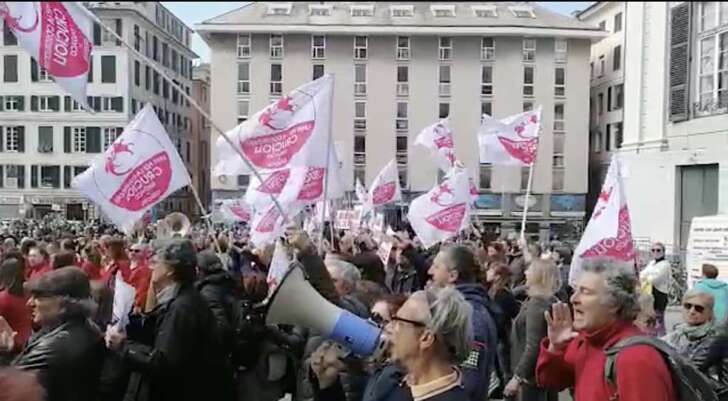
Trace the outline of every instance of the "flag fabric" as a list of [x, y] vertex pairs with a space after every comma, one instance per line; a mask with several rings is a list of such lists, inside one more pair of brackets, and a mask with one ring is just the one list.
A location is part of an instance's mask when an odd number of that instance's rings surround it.
[[[268, 172], [293, 167], [326, 167], [327, 143], [329, 138], [333, 84], [333, 76], [328, 74], [316, 80], [303, 85], [256, 113], [252, 117], [225, 134], [243, 154], [256, 170]], [[219, 158], [214, 170], [215, 175], [235, 175], [249, 173], [248, 168], [239, 155], [221, 136], [216, 142], [217, 152]]]
[[0, 15], [5, 19], [5, 25], [15, 36], [19, 45], [52, 77], [55, 82], [77, 102], [82, 105], [87, 106], [86, 88], [87, 84], [87, 77], [91, 64], [90, 56], [93, 46], [93, 21], [78, 2], [63, 2], [49, 1], [47, 2], [0, 2]]
[[221, 202], [220, 210], [224, 220], [228, 221], [243, 222], [248, 222], [251, 220], [253, 212], [252, 208], [242, 199], [226, 199]]
[[631, 222], [622, 179], [622, 169], [618, 157], [614, 156], [609, 167], [607, 174], [592, 215], [585, 229], [579, 244], [574, 253], [569, 276], [569, 282], [573, 283], [578, 277], [584, 260], [591, 258], [606, 257], [628, 263], [633, 262], [635, 257], [635, 253], [631, 231]]
[[395, 202], [396, 201], [401, 200], [401, 190], [399, 184], [399, 175], [396, 163], [397, 162], [393, 159], [385, 166], [375, 178], [370, 187], [368, 195], [368, 205], [371, 207], [376, 207]]
[[72, 181], [72, 187], [99, 206], [106, 216], [124, 231], [129, 232], [136, 221], [155, 205], [191, 182], [188, 171], [149, 102], [125, 128], [123, 132], [108, 148], [105, 152], [94, 159], [87, 170]]
[[415, 143], [429, 149], [434, 158], [439, 168], [443, 171], [447, 172], [455, 165], [457, 160], [455, 156], [454, 143], [452, 131], [449, 124], [449, 119], [445, 118], [436, 123], [425, 128], [418, 134]]
[[460, 169], [455, 169], [445, 178], [441, 184], [437, 185], [427, 193], [415, 199], [410, 205], [407, 217], [412, 227], [424, 246], [428, 248], [441, 241], [457, 236], [464, 225], [469, 219], [471, 198], [469, 187], [469, 179], [467, 171]]
[[357, 179], [356, 177], [355, 184], [355, 190], [357, 198], [358, 201], [363, 205], [367, 203], [368, 197], [368, 192], [362, 184], [358, 177]]
[[530, 166], [536, 159], [538, 144], [538, 138], [541, 122], [541, 105], [535, 110], [522, 113], [512, 116], [500, 121], [485, 114], [478, 132], [478, 138], [480, 158], [480, 163], [489, 163], [499, 165]]
[[250, 233], [251, 237], [251, 242], [257, 247], [264, 247], [269, 244], [271, 244], [284, 233], [285, 225], [285, 216], [282, 215], [274, 203], [267, 207], [267, 208], [256, 210], [252, 220]]
[[269, 287], [268, 294], [272, 294], [277, 286], [282, 280], [289, 269], [292, 262], [280, 240], [277, 240], [271, 260], [266, 281]]

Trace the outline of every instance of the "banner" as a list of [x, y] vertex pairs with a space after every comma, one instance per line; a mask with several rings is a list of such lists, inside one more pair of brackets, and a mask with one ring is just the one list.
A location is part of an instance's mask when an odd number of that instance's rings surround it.
[[455, 156], [453, 135], [449, 125], [449, 119], [445, 118], [434, 124], [423, 129], [416, 138], [415, 143], [425, 147], [430, 150], [439, 168], [443, 171], [447, 172], [450, 168], [454, 166], [457, 160]]
[[413, 200], [410, 205], [407, 217], [412, 227], [424, 246], [428, 248], [439, 242], [457, 236], [463, 226], [469, 222], [471, 197], [469, 186], [469, 177], [467, 171], [460, 169], [453, 169], [450, 175], [440, 184], [436, 186], [427, 193]]
[[490, 163], [496, 165], [505, 165], [528, 166], [535, 162], [538, 145], [538, 139], [541, 122], [541, 105], [535, 110], [522, 113], [512, 116], [500, 121], [487, 115], [483, 115], [483, 121], [478, 132], [478, 138], [480, 157], [480, 163]]
[[276, 242], [267, 276], [268, 290], [268, 295], [272, 294], [285, 275], [287, 273], [292, 262], [280, 240]]
[[360, 224], [362, 214], [361, 209], [357, 210], [338, 210], [336, 213], [336, 219], [334, 225], [334, 229], [345, 230], [349, 230], [358, 228]]
[[252, 208], [242, 199], [224, 199], [220, 207], [220, 212], [222, 213], [224, 220], [228, 221], [245, 222], [249, 222], [252, 216], [253, 212]]
[[76, 101], [83, 106], [87, 105], [86, 89], [91, 62], [90, 57], [93, 46], [93, 21], [78, 2], [49, 2], [0, 2], [0, 15], [5, 19], [5, 25], [16, 37], [19, 45], [52, 77], [54, 81]]
[[[256, 113], [252, 117], [225, 134], [257, 170], [268, 172], [293, 167], [326, 167], [326, 151], [330, 127], [333, 78], [329, 73], [320, 78], [299, 87]], [[245, 174], [249, 172], [247, 166], [236, 152], [224, 138], [220, 137], [216, 143], [219, 160], [214, 170], [215, 176]]]
[[628, 263], [633, 263], [635, 257], [635, 253], [631, 231], [631, 221], [624, 191], [619, 160], [617, 156], [613, 156], [602, 189], [600, 193], [591, 218], [574, 253], [569, 276], [569, 282], [574, 283], [581, 271], [581, 267], [584, 259], [592, 258], [605, 257]]
[[184, 164], [150, 104], [148, 103], [126, 127], [123, 132], [108, 148], [103, 154], [94, 158], [89, 168], [72, 181], [72, 187], [97, 204], [101, 209], [118, 227], [127, 232], [133, 228], [134, 223], [142, 217], [144, 213], [179, 189], [190, 184], [190, 178]]
[[376, 207], [391, 203], [396, 201], [401, 200], [401, 190], [399, 184], [399, 176], [397, 166], [395, 160], [391, 160], [380, 172], [376, 177], [370, 187], [368, 195], [369, 205], [372, 207]]
[[381, 260], [386, 269], [389, 263], [389, 259], [393, 246], [393, 241], [381, 241], [380, 245], [377, 251], [377, 254]]

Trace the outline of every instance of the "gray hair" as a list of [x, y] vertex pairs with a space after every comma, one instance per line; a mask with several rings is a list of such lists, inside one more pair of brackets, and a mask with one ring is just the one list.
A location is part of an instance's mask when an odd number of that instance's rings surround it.
[[613, 306], [617, 308], [617, 318], [626, 321], [632, 321], [636, 318], [640, 311], [639, 300], [639, 294], [637, 290], [638, 281], [632, 269], [630, 264], [607, 258], [596, 258], [594, 259], [588, 259], [583, 262], [582, 271], [594, 273], [602, 275], [606, 281], [607, 289], [607, 296], [604, 301], [608, 305]]
[[473, 309], [460, 292], [450, 286], [446, 288], [435, 288], [417, 292], [413, 295], [421, 294], [425, 296], [431, 316], [426, 328], [437, 335], [445, 347], [453, 363], [459, 363], [468, 357], [473, 339], [472, 322]]
[[357, 267], [350, 263], [336, 260], [332, 260], [327, 262], [325, 262], [331, 275], [335, 275], [352, 286], [355, 286], [357, 282], [361, 281], [361, 274]]
[[707, 292], [700, 290], [696, 289], [692, 289], [687, 291], [683, 297], [683, 302], [691, 299], [698, 298], [703, 298], [707, 301], [707, 305], [705, 305], [706, 309], [710, 309], [712, 311], [715, 303], [715, 299], [713, 295]]

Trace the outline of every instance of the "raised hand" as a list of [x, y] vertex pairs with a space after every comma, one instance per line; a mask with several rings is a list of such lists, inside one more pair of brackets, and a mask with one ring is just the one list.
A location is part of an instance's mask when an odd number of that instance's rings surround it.
[[15, 342], [15, 337], [17, 334], [2, 316], [0, 316], [0, 352], [10, 352], [14, 348]]
[[552, 305], [552, 313], [545, 311], [545, 317], [548, 327], [549, 351], [554, 351], [559, 352], [566, 348], [567, 344], [578, 335], [573, 329], [573, 319], [568, 305], [564, 303], [560, 302]]
[[311, 354], [310, 361], [311, 369], [318, 379], [320, 388], [323, 389], [329, 387], [335, 383], [339, 373], [346, 367], [341, 359], [343, 352], [335, 343], [326, 340], [316, 351]]

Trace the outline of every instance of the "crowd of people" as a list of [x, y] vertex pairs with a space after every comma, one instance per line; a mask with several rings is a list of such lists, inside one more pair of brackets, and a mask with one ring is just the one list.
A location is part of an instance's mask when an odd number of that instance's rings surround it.
[[[525, 401], [558, 399], [559, 392], [568, 391], [575, 400], [667, 401], [686, 399], [685, 391], [706, 391], [718, 398], [728, 394], [728, 285], [718, 279], [716, 266], [703, 265], [703, 277], [682, 299], [682, 323], [666, 328], [664, 317], [671, 274], [662, 243], [652, 245], [652, 261], [642, 269], [607, 259], [586, 260], [576, 282], [568, 284], [572, 250], [563, 243], [539, 244], [479, 235], [423, 249], [411, 231], [401, 230], [386, 238], [394, 244], [385, 262], [377, 251], [384, 234], [365, 230], [333, 233], [320, 248], [314, 235], [290, 229], [281, 240], [289, 256], [303, 269], [310, 284], [327, 300], [380, 328], [387, 344], [385, 353], [363, 359], [307, 327], [264, 324], [269, 287], [266, 279], [275, 247], [255, 248], [241, 230], [208, 234], [197, 228], [184, 238], [131, 238], [110, 229], [27, 226], [20, 224], [3, 229], [0, 248], [0, 400], [100, 401], [127, 400], [155, 401], [230, 400], [275, 401], [290, 393], [293, 400], [399, 401], [516, 399]], [[136, 290], [130, 315], [115, 316], [114, 294], [121, 279]], [[692, 386], [707, 385], [708, 389], [685, 388], [677, 366], [696, 372]]]

